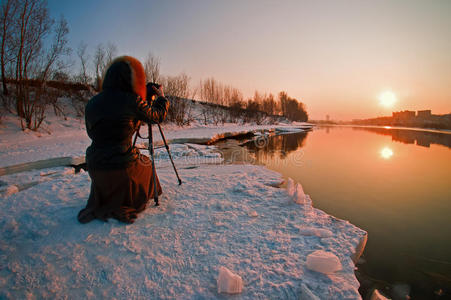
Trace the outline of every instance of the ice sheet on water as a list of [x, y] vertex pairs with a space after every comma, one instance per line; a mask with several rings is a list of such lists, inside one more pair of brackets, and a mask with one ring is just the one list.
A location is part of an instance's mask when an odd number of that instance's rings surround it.
[[219, 275], [217, 281], [218, 289], [218, 293], [223, 293], [234, 294], [241, 293], [243, 288], [243, 283], [242, 279], [239, 275], [235, 274], [225, 267], [221, 266], [219, 270]]
[[317, 250], [307, 256], [307, 268], [311, 270], [325, 274], [331, 274], [342, 269], [341, 263], [336, 255], [332, 253], [321, 250]]

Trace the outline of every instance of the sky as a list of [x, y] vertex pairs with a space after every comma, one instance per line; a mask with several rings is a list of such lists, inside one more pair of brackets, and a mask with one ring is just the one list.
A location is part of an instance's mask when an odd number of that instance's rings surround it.
[[[256, 91], [277, 95], [281, 90], [304, 103], [311, 119], [325, 119], [328, 114], [332, 120], [345, 120], [390, 115], [392, 111], [432, 109], [433, 114], [451, 113], [451, 0], [395, 0], [391, 1], [347, 0], [276, 1], [260, 0], [189, 0], [154, 1], [136, 0], [84, 0], [72, 1], [48, 0], [51, 15], [57, 19], [61, 14], [68, 20], [70, 45], [74, 50], [82, 41], [88, 44], [88, 51], [92, 56], [98, 44], [115, 43], [119, 55], [132, 55], [143, 61], [149, 52], [160, 58], [162, 75], [177, 75], [183, 72], [190, 76], [192, 86], [196, 86], [200, 80], [212, 77], [223, 83], [240, 89], [247, 98]], [[380, 94], [391, 91], [396, 97], [396, 103], [387, 107], [380, 105]]]

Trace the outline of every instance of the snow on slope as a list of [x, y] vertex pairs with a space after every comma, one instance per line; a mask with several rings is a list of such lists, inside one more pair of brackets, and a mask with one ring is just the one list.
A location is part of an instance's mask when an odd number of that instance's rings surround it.
[[[179, 187], [170, 166], [157, 167], [164, 191], [160, 207], [148, 207], [132, 226], [112, 220], [106, 223], [96, 220], [83, 226], [76, 221], [76, 214], [86, 203], [90, 182], [87, 173], [67, 174], [4, 198], [0, 203], [0, 298], [13, 299], [38, 298], [107, 299], [174, 299], [212, 299], [226, 297], [217, 293], [216, 279], [221, 266], [226, 267], [243, 278], [244, 290], [235, 298], [244, 299], [269, 298], [297, 299], [305, 288], [321, 299], [360, 299], [357, 289], [359, 284], [354, 275], [354, 264], [350, 257], [365, 232], [345, 221], [336, 219], [317, 209], [311, 210], [306, 214], [303, 206], [295, 203], [285, 190], [269, 186], [276, 181], [281, 181], [281, 175], [259, 166], [241, 165], [199, 165], [179, 170], [184, 183]], [[339, 258], [344, 269], [331, 275], [325, 275], [306, 268], [306, 256], [316, 250], [330, 251]], [[304, 233], [307, 227], [332, 231], [332, 236], [322, 237]]]

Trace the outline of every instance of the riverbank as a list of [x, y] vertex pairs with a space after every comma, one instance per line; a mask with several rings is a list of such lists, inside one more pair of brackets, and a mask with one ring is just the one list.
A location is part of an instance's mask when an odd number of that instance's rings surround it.
[[[54, 116], [45, 121], [45, 126], [37, 132], [21, 130], [19, 118], [9, 115], [3, 117], [3, 122], [0, 126], [0, 168], [24, 163], [63, 157], [70, 157], [77, 158], [84, 157], [86, 148], [92, 143], [86, 133], [84, 120], [72, 117], [58, 118]], [[290, 124], [264, 125], [256, 125], [248, 124], [238, 125], [233, 123], [220, 125], [201, 125], [197, 123], [186, 127], [179, 127], [172, 124], [163, 124], [162, 128], [168, 143], [177, 144], [187, 143], [206, 144], [211, 144], [221, 139], [233, 137], [250, 133], [283, 131], [298, 132], [312, 127], [312, 124], [295, 122]], [[162, 145], [162, 137], [155, 126], [153, 134], [156, 148]], [[138, 139], [138, 143], [144, 148], [147, 140]], [[147, 137], [147, 127], [143, 126], [140, 131]]]
[[[311, 206], [296, 203], [286, 190], [278, 187], [282, 182], [281, 175], [260, 166], [244, 165], [223, 165], [213, 145], [173, 144], [171, 148], [184, 183], [179, 186], [162, 148], [158, 150], [157, 170], [164, 190], [160, 208], [149, 207], [133, 225], [125, 225], [112, 220], [106, 223], [96, 221], [82, 226], [75, 220], [76, 213], [86, 204], [90, 181], [86, 172], [75, 174], [72, 168], [52, 168], [14, 174], [0, 177], [3, 183], [9, 185], [22, 180], [34, 182], [32, 186], [15, 190], [3, 196], [0, 205], [1, 225], [0, 288], [3, 298], [45, 297], [50, 298], [109, 298], [118, 296], [126, 298], [218, 298], [216, 283], [219, 267], [225, 266], [243, 278], [244, 288], [240, 298], [251, 299], [262, 297], [295, 298], [310, 293], [320, 298], [359, 299], [358, 289], [359, 285], [354, 273], [356, 252], [366, 238], [366, 232], [345, 221], [337, 219]], [[0, 144], [1, 165], [6, 166], [32, 159], [43, 159], [57, 155], [83, 154], [88, 141], [80, 122], [80, 127], [68, 127], [64, 130], [39, 137], [29, 132], [12, 134]], [[267, 126], [236, 126], [180, 129], [167, 127], [165, 131], [167, 139], [188, 138], [215, 138], [258, 131], [299, 130], [301, 124]], [[307, 257], [318, 249], [337, 256], [342, 268], [329, 275], [313, 271], [307, 265]], [[30, 154], [25, 159], [20, 156]]]
[[441, 129], [427, 128], [411, 127], [393, 126], [389, 126], [367, 125], [363, 125], [341, 124], [318, 124], [315, 126], [328, 127], [338, 127], [359, 128], [368, 128], [385, 129], [406, 130], [416, 131], [423, 132], [440, 133], [447, 134], [451, 134], [451, 129]]

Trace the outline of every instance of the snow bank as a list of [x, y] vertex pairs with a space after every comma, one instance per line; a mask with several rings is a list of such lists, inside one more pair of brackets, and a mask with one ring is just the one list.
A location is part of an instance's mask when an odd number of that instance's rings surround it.
[[[86, 204], [90, 183], [88, 173], [71, 174], [62, 170], [50, 180], [45, 181], [3, 198], [0, 205], [0, 299], [23, 299], [32, 296], [38, 298], [71, 298], [75, 299], [118, 298], [128, 299], [219, 298], [217, 280], [220, 268], [225, 267], [239, 274], [246, 286], [239, 299], [274, 298], [295, 299], [309, 291], [311, 299], [359, 299], [358, 284], [354, 274], [355, 265], [350, 257], [361, 239], [366, 233], [348, 222], [336, 219], [319, 210], [312, 208], [312, 213], [305, 217], [304, 206], [294, 203], [285, 190], [268, 186], [268, 182], [281, 181], [281, 175], [258, 166], [240, 165], [198, 165], [178, 168], [184, 183], [178, 187], [172, 167], [158, 163], [158, 172], [164, 192], [159, 207], [148, 207], [131, 226], [112, 220], [106, 223], [97, 220], [82, 226], [76, 219], [77, 212]], [[307, 269], [307, 257], [318, 250], [334, 253], [343, 267], [330, 276]], [[306, 234], [307, 227], [325, 231], [319, 234]]]

